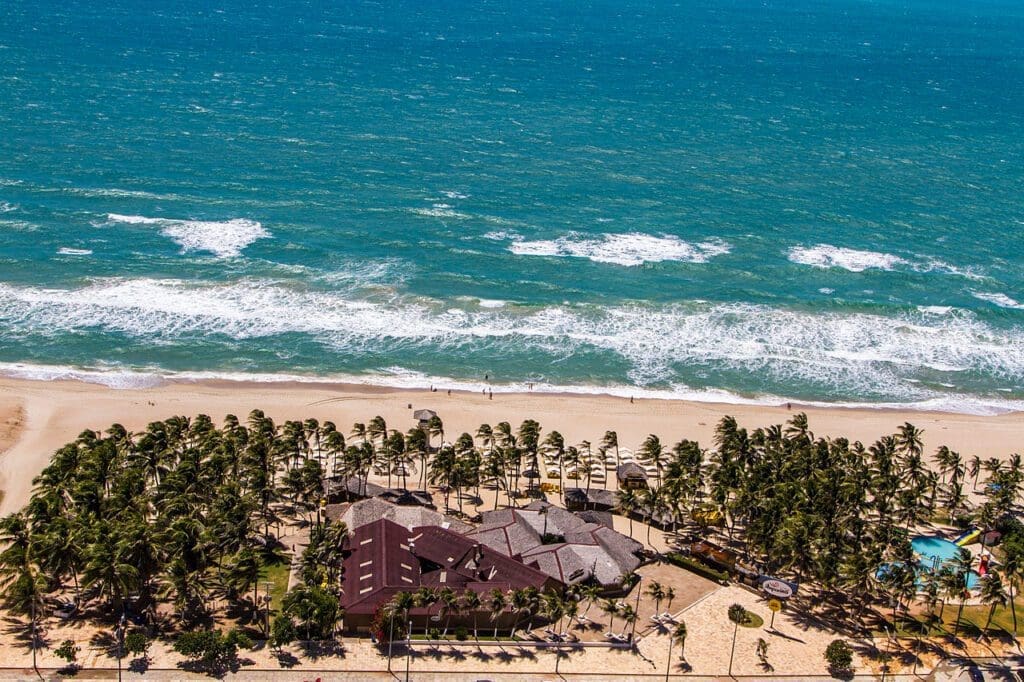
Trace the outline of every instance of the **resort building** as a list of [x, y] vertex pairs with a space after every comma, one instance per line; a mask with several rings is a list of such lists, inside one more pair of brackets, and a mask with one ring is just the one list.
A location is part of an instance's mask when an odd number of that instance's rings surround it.
[[403, 506], [395, 504], [379, 497], [359, 501], [349, 505], [329, 505], [327, 519], [343, 521], [351, 533], [362, 527], [382, 519], [390, 521], [409, 530], [415, 527], [434, 526], [460, 534], [470, 532], [474, 528], [463, 522], [423, 506]]
[[638, 542], [612, 529], [610, 514], [588, 512], [578, 515], [543, 501], [536, 501], [524, 508], [495, 510], [483, 513], [481, 526], [466, 535], [467, 539], [478, 541], [504, 555], [521, 560], [560, 582], [569, 585], [592, 580], [611, 592], [619, 589], [625, 576], [635, 571], [641, 565], [643, 546]]
[[573, 511], [591, 510], [604, 512], [613, 510], [617, 505], [616, 495], [614, 491], [602, 489], [567, 488], [564, 492], [563, 499], [566, 509]]
[[[561, 593], [565, 585], [547, 574], [452, 530], [435, 525], [408, 528], [385, 518], [358, 526], [347, 539], [341, 605], [344, 609], [344, 628], [351, 632], [367, 632], [376, 611], [401, 591], [414, 592], [423, 587], [438, 589], [449, 588], [459, 595], [470, 589], [484, 599], [494, 588], [506, 592], [532, 588], [541, 592], [550, 591]], [[509, 609], [494, 617], [485, 606], [472, 612], [443, 613], [443, 605], [439, 602], [429, 606], [412, 608], [407, 615], [416, 629], [462, 625], [468, 627], [475, 625], [507, 631], [514, 627], [517, 616]]]

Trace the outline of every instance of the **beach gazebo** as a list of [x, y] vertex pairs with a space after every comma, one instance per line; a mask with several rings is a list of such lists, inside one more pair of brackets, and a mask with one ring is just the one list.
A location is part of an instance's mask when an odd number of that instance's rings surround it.
[[625, 490], [631, 490], [646, 489], [648, 486], [648, 478], [644, 469], [635, 463], [630, 462], [619, 465], [617, 469], [618, 488]]
[[419, 429], [426, 430], [431, 419], [437, 417], [437, 413], [435, 411], [428, 409], [419, 409], [414, 412], [413, 417], [417, 420]]

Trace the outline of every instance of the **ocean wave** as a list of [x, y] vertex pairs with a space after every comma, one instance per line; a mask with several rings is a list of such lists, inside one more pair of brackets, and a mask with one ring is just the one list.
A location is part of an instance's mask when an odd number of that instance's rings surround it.
[[967, 311], [953, 310], [944, 315], [910, 310], [891, 316], [850, 312], [817, 313], [752, 304], [687, 303], [670, 305], [562, 306], [451, 307], [450, 302], [396, 295], [380, 302], [352, 296], [347, 292], [311, 290], [270, 280], [244, 280], [227, 284], [199, 283], [162, 279], [114, 279], [97, 281], [75, 290], [0, 285], [0, 328], [10, 340], [70, 333], [118, 333], [134, 339], [164, 344], [204, 342], [229, 344], [290, 335], [305, 335], [332, 353], [356, 355], [381, 352], [472, 353], [534, 352], [555, 360], [581, 354], [614, 354], [626, 365], [630, 382], [643, 386], [667, 385], [690, 373], [755, 377], [764, 386], [810, 386], [833, 395], [852, 395], [902, 401], [935, 399], [943, 395], [914, 382], [925, 376], [947, 375], [947, 380], [962, 386], [959, 373], [987, 377], [988, 384], [1018, 386], [1024, 377], [1024, 335], [1021, 328], [995, 328]]
[[59, 248], [57, 253], [60, 255], [75, 256], [84, 256], [93, 255], [93, 250], [85, 249], [66, 247]]
[[972, 291], [971, 294], [976, 298], [993, 304], [999, 307], [1009, 309], [1024, 310], [1024, 305], [1016, 300], [1003, 293], [994, 293], [978, 292]]
[[823, 243], [812, 246], [792, 246], [787, 253], [788, 259], [793, 263], [820, 268], [838, 268], [857, 273], [872, 269], [887, 271], [901, 269], [924, 273], [935, 272], [957, 276], [978, 281], [987, 279], [973, 268], [958, 267], [933, 258], [917, 257], [910, 259], [887, 253], [841, 247]]
[[838, 267], [853, 272], [861, 272], [868, 269], [892, 270], [899, 265], [906, 265], [907, 261], [897, 256], [884, 253], [851, 249], [824, 244], [819, 244], [812, 247], [793, 247], [789, 250], [788, 255], [790, 261], [799, 264], [822, 268]]
[[17, 205], [4, 201], [0, 201], [0, 213], [6, 213], [15, 211], [19, 208]]
[[212, 253], [219, 258], [239, 257], [244, 249], [259, 239], [268, 238], [272, 236], [259, 222], [241, 218], [222, 221], [182, 220], [131, 215], [107, 214], [108, 221], [126, 224], [141, 225], [162, 225], [161, 233], [178, 243], [184, 253], [195, 251], [203, 251]]
[[675, 261], [693, 263], [704, 263], [713, 257], [729, 253], [731, 246], [722, 240], [711, 239], [696, 243], [690, 243], [673, 236], [656, 236], [639, 233], [605, 234], [598, 238], [580, 233], [572, 233], [554, 240], [538, 240], [534, 241], [516, 240], [508, 247], [509, 251], [518, 255], [586, 258], [595, 262], [631, 266], [637, 266], [647, 262]]

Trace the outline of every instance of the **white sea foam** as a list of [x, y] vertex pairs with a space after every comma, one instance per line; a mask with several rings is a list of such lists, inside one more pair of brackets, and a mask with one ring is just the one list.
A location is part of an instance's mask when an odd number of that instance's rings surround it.
[[502, 308], [506, 306], [506, 302], [501, 300], [480, 299], [478, 305], [482, 308], [492, 308], [490, 309]]
[[519, 240], [523, 238], [518, 233], [511, 231], [503, 231], [495, 231], [489, 232], [483, 235], [483, 238], [496, 241]]
[[212, 253], [219, 258], [239, 257], [243, 250], [257, 240], [272, 236], [259, 222], [245, 219], [235, 219], [223, 221], [182, 220], [130, 215], [108, 214], [108, 221], [127, 224], [142, 225], [160, 225], [162, 234], [172, 239], [181, 246], [182, 252], [201, 251]]
[[838, 402], [802, 401], [771, 395], [751, 397], [716, 389], [695, 389], [678, 383], [667, 389], [655, 389], [626, 385], [562, 385], [543, 382], [520, 382], [500, 384], [461, 380], [428, 374], [395, 366], [382, 368], [373, 374], [336, 374], [321, 376], [285, 374], [202, 371], [188, 372], [171, 372], [155, 368], [134, 369], [113, 367], [93, 368], [17, 363], [0, 363], [0, 376], [39, 381], [69, 380], [102, 385], [121, 390], [142, 389], [173, 383], [212, 381], [269, 384], [289, 383], [331, 385], [358, 385], [412, 389], [434, 387], [478, 393], [485, 389], [498, 393], [609, 395], [618, 397], [659, 400], [683, 400], [695, 402], [740, 405], [785, 405], [861, 409], [906, 409], [935, 412], [991, 416], [1024, 411], [1024, 400], [985, 398], [962, 394], [950, 394], [922, 400], [903, 402]]
[[731, 247], [722, 240], [711, 239], [696, 243], [690, 243], [673, 236], [655, 236], [641, 233], [605, 234], [597, 238], [580, 233], [572, 233], [554, 240], [514, 241], [508, 247], [511, 252], [520, 255], [586, 258], [595, 262], [631, 266], [637, 266], [647, 262], [675, 261], [693, 263], [706, 263], [710, 258], [728, 253]]
[[4, 201], [0, 201], [0, 213], [5, 213], [12, 212], [18, 209], [17, 205]]
[[63, 247], [58, 249], [58, 254], [62, 255], [75, 256], [85, 256], [92, 255], [93, 251], [88, 249], [83, 249], [67, 247]]
[[889, 254], [838, 247], [826, 244], [819, 244], [812, 247], [794, 247], [789, 250], [788, 257], [791, 262], [822, 268], [838, 267], [853, 272], [861, 272], [867, 269], [893, 270], [897, 265], [904, 265], [908, 262], [900, 257]]
[[995, 293], [979, 292], [971, 291], [972, 295], [977, 299], [989, 302], [1000, 307], [1010, 309], [1024, 310], [1024, 305], [1016, 300], [1003, 293]]
[[949, 306], [918, 306], [917, 310], [923, 313], [933, 315], [946, 315], [952, 312], [953, 308]]
[[426, 217], [450, 219], [469, 219], [469, 215], [452, 210], [447, 204], [435, 204], [430, 208], [420, 208], [412, 209], [412, 212], [418, 215]]
[[910, 310], [894, 318], [853, 312], [815, 313], [759, 305], [699, 303], [658, 306], [624, 305], [613, 307], [575, 306], [523, 307], [452, 306], [431, 299], [393, 296], [381, 301], [351, 297], [351, 292], [307, 290], [268, 280], [245, 280], [227, 284], [206, 284], [164, 279], [110, 279], [74, 289], [48, 289], [0, 284], [0, 325], [10, 339], [92, 330], [118, 333], [140, 341], [189, 342], [197, 337], [242, 340], [301, 333], [334, 353], [357, 354], [391, 348], [416, 348], [448, 354], [470, 352], [485, 343], [497, 354], [505, 349], [543, 353], [554, 359], [604, 352], [617, 357], [629, 368], [629, 379], [637, 385], [672, 384], [681, 372], [720, 371], [761, 376], [778, 385], [811, 385], [840, 394], [876, 396], [894, 401], [915, 402], [952, 398], [911, 382], [924, 370], [952, 375], [965, 371], [1018, 385], [1024, 375], [1024, 336], [1020, 328], [995, 328], [966, 311], [953, 310], [943, 315]]
[[976, 268], [961, 268], [933, 258], [923, 257], [906, 258], [892, 254], [834, 246], [829, 244], [818, 244], [813, 246], [795, 246], [790, 248], [787, 255], [790, 262], [821, 268], [839, 268], [858, 273], [871, 269], [890, 271], [900, 269], [918, 272], [935, 272], [958, 276], [977, 281], [987, 279], [977, 272]]

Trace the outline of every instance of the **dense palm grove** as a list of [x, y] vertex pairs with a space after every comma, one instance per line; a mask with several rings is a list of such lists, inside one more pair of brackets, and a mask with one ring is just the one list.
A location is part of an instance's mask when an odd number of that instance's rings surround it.
[[[54, 454], [25, 509], [0, 521], [3, 545], [0, 568], [7, 608], [39, 618], [67, 601], [97, 617], [138, 616], [153, 624], [192, 626], [225, 614], [282, 642], [331, 637], [339, 618], [344, 524], [329, 524], [321, 515], [325, 476], [353, 477], [365, 484], [372, 471], [398, 486], [440, 488], [447, 508], [454, 496], [461, 513], [465, 492], [494, 489], [496, 506], [541, 494], [537, 481], [543, 460], [557, 463], [559, 472], [578, 466], [580, 487], [591, 487], [591, 462], [619, 453], [618, 435], [610, 430], [595, 444], [568, 445], [557, 431], [544, 432], [537, 422], [485, 424], [448, 442], [440, 418], [404, 433], [390, 428], [380, 416], [342, 433], [332, 422], [288, 421], [279, 425], [257, 410], [244, 423], [230, 415], [219, 428], [207, 416], [170, 418], [134, 435], [116, 424], [103, 434], [87, 431]], [[1017, 502], [1022, 474], [1020, 457], [982, 462], [941, 448], [928, 463], [918, 430], [908, 424], [869, 446], [812, 435], [804, 415], [796, 415], [787, 424], [747, 431], [729, 417], [720, 421], [710, 450], [686, 439], [668, 447], [651, 434], [636, 454], [657, 473], [648, 490], [619, 492], [619, 512], [655, 520], [668, 531], [719, 537], [764, 571], [819, 586], [827, 598], [856, 600], [858, 608], [847, 612], [858, 618], [875, 597], [886, 594], [897, 607], [918, 598], [931, 610], [944, 599], [963, 600], [965, 564], [927, 575], [920, 588], [909, 540], [913, 528], [932, 521], [968, 520], [986, 529], [1002, 524]], [[474, 595], [402, 595], [402, 600], [444, 599], [447, 611], [508, 608], [557, 622], [597, 596], [581, 589], [558, 601], [546, 595], [492, 595], [490, 604], [476, 604]], [[273, 627], [263, 585], [269, 569], [289, 563], [280, 535], [307, 526], [310, 539], [298, 562], [300, 583], [275, 608]], [[1009, 541], [1000, 574], [984, 583], [981, 597], [994, 606], [1013, 598], [1022, 563], [1015, 543]], [[982, 484], [980, 502], [971, 504], [967, 493]]]

